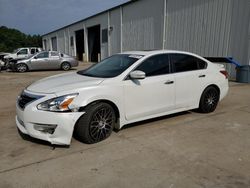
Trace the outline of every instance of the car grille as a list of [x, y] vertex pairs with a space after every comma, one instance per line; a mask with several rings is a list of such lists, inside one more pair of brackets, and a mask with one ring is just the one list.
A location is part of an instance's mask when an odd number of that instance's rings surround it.
[[19, 97], [18, 100], [18, 104], [21, 109], [23, 109], [27, 106], [26, 105], [42, 97], [44, 96], [42, 96], [34, 95], [23, 92], [22, 93]]

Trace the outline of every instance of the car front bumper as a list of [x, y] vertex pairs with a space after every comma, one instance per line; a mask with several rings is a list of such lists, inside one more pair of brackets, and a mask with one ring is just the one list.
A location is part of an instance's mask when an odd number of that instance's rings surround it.
[[34, 102], [27, 105], [24, 110], [19, 107], [18, 102], [16, 105], [16, 124], [19, 130], [23, 133], [35, 138], [47, 141], [52, 144], [61, 145], [70, 145], [71, 140], [75, 124], [77, 121], [85, 112], [68, 112], [62, 113], [52, 112], [37, 110], [36, 106], [38, 102]]

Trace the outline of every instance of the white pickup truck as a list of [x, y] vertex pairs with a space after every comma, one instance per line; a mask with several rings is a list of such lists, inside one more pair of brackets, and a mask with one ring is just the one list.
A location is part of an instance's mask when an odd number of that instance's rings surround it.
[[11, 60], [17, 60], [26, 58], [31, 55], [36, 53], [42, 51], [42, 49], [37, 47], [27, 47], [23, 48], [19, 48], [13, 51], [14, 52], [4, 56], [4, 60], [5, 62], [9, 62]]

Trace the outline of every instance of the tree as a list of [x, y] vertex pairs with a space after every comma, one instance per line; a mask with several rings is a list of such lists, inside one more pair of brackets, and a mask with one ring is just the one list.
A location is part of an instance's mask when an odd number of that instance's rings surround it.
[[1, 26], [0, 29], [0, 52], [12, 52], [14, 49], [22, 47], [41, 47], [42, 45], [42, 38], [40, 35], [36, 35], [30, 36], [32, 35], [27, 35], [23, 33], [16, 29], [14, 29], [8, 28], [4, 26]]

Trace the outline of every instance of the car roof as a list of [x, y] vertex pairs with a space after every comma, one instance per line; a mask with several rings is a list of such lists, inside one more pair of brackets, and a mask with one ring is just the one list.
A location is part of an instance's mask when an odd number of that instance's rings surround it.
[[149, 55], [154, 55], [164, 53], [179, 53], [193, 55], [198, 56], [198, 55], [188, 52], [184, 51], [172, 50], [148, 50], [150, 51], [144, 50], [146, 51], [129, 51], [125, 52], [127, 51], [121, 53], [121, 54], [125, 54], [138, 55], [148, 56]]
[[61, 53], [57, 51], [52, 51], [42, 50], [44, 51], [40, 51], [39, 53], [44, 52], [48, 52], [49, 53], [50, 52]]

